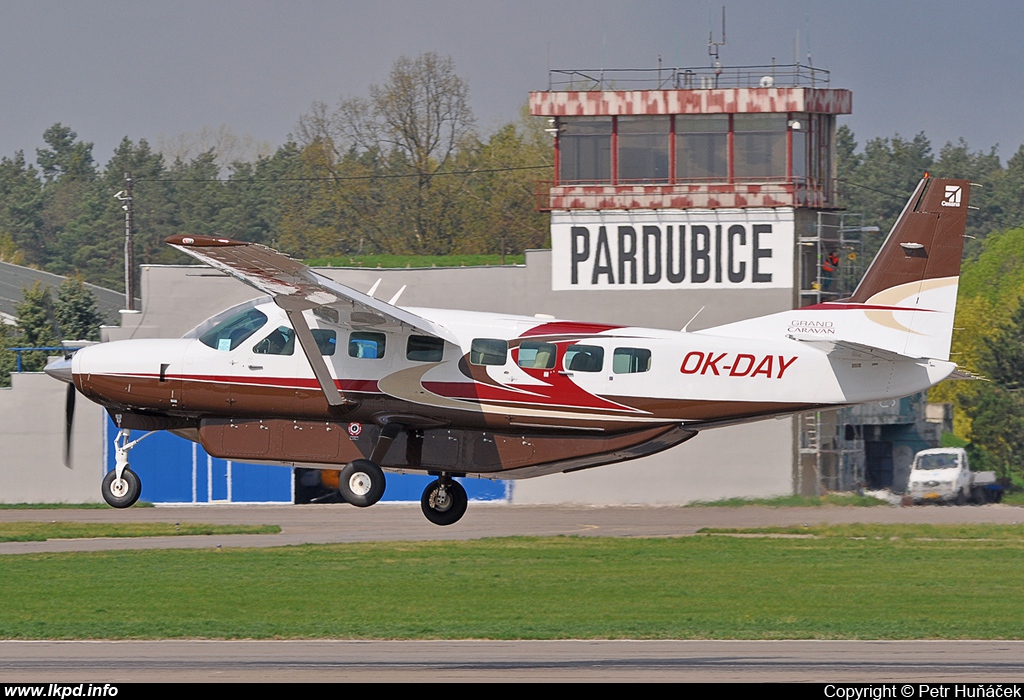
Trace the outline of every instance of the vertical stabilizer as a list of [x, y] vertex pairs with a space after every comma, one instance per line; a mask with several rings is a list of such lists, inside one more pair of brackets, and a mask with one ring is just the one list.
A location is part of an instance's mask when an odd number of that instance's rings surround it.
[[[840, 303], [861, 305], [868, 320], [879, 326], [902, 332], [906, 345], [892, 349], [910, 356], [948, 359], [951, 340], [969, 199], [970, 181], [926, 177], [919, 184], [853, 295]], [[868, 336], [863, 342], [873, 344]], [[870, 334], [870, 326], [864, 330]]]
[[848, 302], [867, 303], [877, 302], [880, 294], [886, 298], [909, 285], [918, 285], [930, 280], [955, 280], [959, 276], [969, 195], [969, 182], [965, 180], [936, 179], [926, 177], [919, 184], [862, 280]]
[[852, 296], [842, 300], [826, 302], [793, 311], [707, 329], [704, 333], [750, 337], [769, 337], [779, 334], [798, 340], [842, 340], [883, 349], [911, 357], [948, 360], [951, 342], [970, 190], [970, 181], [924, 177], [917, 187]]

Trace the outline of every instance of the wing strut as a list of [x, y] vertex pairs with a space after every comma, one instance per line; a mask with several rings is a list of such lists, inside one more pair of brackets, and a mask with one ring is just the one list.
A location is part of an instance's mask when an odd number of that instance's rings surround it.
[[279, 298], [276, 300], [284, 309], [295, 332], [300, 345], [310, 365], [327, 401], [330, 406], [339, 406], [354, 403], [350, 400], [345, 398], [338, 389], [305, 319], [301, 309], [287, 307], [281, 304], [286, 298]]

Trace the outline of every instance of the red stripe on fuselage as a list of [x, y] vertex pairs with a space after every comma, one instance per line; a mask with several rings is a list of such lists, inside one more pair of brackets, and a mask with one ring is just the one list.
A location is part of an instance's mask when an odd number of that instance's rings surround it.
[[541, 324], [530, 329], [523, 333], [520, 337], [531, 337], [541, 335], [592, 335], [601, 333], [605, 331], [621, 328], [621, 326], [578, 322], [562, 322], [560, 321]]

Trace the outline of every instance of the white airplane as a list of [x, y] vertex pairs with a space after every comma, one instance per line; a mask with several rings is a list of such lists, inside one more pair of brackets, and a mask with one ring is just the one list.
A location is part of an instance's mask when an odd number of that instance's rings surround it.
[[[267, 296], [226, 309], [178, 339], [125, 340], [89, 346], [46, 368], [48, 373], [69, 383], [68, 429], [76, 390], [106, 408], [118, 426], [115, 467], [102, 481], [102, 495], [112, 507], [129, 507], [139, 498], [142, 484], [127, 462], [130, 449], [153, 431], [167, 430], [199, 443], [215, 457], [252, 462], [340, 470], [340, 493], [346, 502], [363, 507], [375, 504], [386, 490], [384, 470], [435, 474], [420, 500], [425, 517], [440, 526], [457, 522], [467, 509], [467, 495], [455, 477], [520, 478], [574, 471], [652, 454], [691, 439], [701, 430], [782, 415], [900, 397], [927, 389], [956, 370], [949, 358], [970, 182], [924, 177], [852, 297], [693, 332], [626, 327], [490, 313], [402, 307], [356, 291], [262, 245], [215, 237], [172, 236], [168, 244], [264, 292]], [[133, 441], [131, 430], [151, 431]]]

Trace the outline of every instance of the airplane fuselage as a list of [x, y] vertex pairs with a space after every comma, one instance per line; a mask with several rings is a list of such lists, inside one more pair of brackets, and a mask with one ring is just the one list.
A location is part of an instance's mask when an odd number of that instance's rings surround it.
[[415, 332], [334, 331], [307, 312], [313, 332], [327, 337], [322, 350], [335, 384], [347, 400], [343, 407], [329, 407], [306, 359], [294, 343], [277, 349], [268, 341], [291, 331], [286, 315], [271, 300], [244, 304], [218, 315], [221, 324], [246, 311], [257, 319], [241, 342], [208, 334], [211, 321], [182, 339], [119, 341], [86, 348], [75, 355], [72, 367], [76, 385], [84, 395], [112, 410], [191, 419], [220, 416], [379, 423], [382, 415], [413, 415], [426, 424], [482, 430], [507, 430], [578, 435], [582, 431], [610, 434], [634, 431], [654, 426], [683, 424], [694, 429], [821, 407], [892, 398], [925, 389], [953, 365], [936, 361], [888, 360], [871, 357], [839, 361], [820, 349], [792, 339], [752, 339], [497, 314], [430, 309], [409, 309], [451, 330], [462, 341], [460, 346]]

